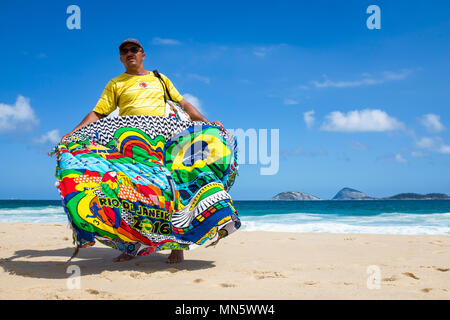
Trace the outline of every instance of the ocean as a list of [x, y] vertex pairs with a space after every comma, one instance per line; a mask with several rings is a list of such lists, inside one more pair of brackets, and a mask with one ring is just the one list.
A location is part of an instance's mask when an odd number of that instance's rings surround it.
[[[329, 233], [363, 233], [386, 234], [450, 234], [450, 200], [397, 200], [341, 201], [324, 200], [320, 201], [233, 201], [242, 222], [241, 230], [246, 231], [306, 232]], [[0, 222], [51, 223], [66, 224], [68, 220], [59, 200], [0, 200]]]

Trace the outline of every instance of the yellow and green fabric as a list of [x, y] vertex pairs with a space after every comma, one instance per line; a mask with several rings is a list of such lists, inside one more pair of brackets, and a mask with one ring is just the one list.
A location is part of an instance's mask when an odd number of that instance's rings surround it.
[[74, 232], [77, 247], [93, 246], [95, 239], [130, 255], [140, 256], [167, 249], [191, 249], [210, 241], [216, 241], [240, 228], [240, 221], [228, 192], [237, 174], [237, 150], [235, 138], [215, 125], [201, 122], [183, 121], [171, 118], [147, 116], [124, 116], [99, 120], [77, 131], [69, 137], [68, 142], [59, 144], [56, 148], [57, 160], [56, 178], [63, 204]]

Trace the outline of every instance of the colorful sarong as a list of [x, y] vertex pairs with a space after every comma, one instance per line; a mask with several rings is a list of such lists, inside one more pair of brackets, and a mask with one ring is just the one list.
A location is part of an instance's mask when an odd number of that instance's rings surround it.
[[125, 116], [99, 120], [73, 133], [67, 142], [56, 147], [57, 163], [56, 177], [63, 204], [74, 233], [77, 249], [95, 244], [95, 239], [129, 255], [140, 256], [167, 249], [188, 250], [203, 244], [209, 240], [213, 243], [240, 228], [240, 221], [228, 192], [237, 174], [237, 151], [235, 138], [215, 125], [201, 122], [183, 121], [170, 118], [146, 116]]

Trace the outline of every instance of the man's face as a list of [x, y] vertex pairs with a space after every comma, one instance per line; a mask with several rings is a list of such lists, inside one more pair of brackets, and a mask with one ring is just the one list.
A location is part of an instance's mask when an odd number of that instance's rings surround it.
[[[146, 56], [144, 52], [142, 52], [142, 48], [141, 48], [134, 44], [130, 43], [125, 45], [120, 52], [120, 59], [121, 61], [124, 65], [126, 69], [132, 68], [136, 68], [138, 66], [142, 64], [145, 57]], [[140, 50], [139, 51], [135, 53], [136, 50]]]

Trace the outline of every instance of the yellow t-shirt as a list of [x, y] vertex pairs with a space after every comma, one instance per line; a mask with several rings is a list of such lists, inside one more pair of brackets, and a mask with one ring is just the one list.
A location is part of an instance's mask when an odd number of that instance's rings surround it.
[[[119, 107], [119, 116], [134, 115], [142, 115], [165, 116], [165, 102], [164, 97], [169, 98], [163, 88], [161, 81], [151, 72], [146, 75], [133, 75], [124, 73], [109, 81], [102, 94], [97, 104], [93, 110], [99, 114], [108, 115]], [[180, 102], [183, 98], [176, 89], [167, 77], [162, 74], [161, 75], [172, 98], [176, 102]]]

